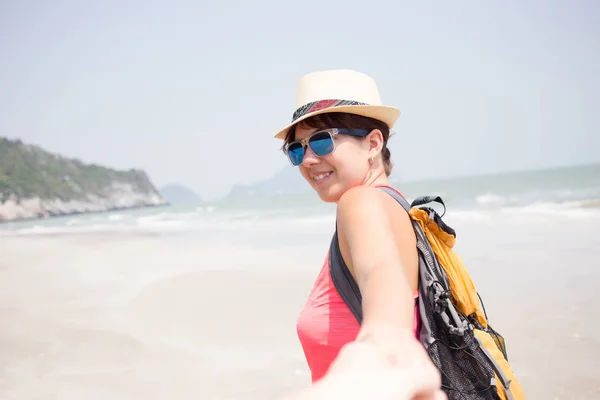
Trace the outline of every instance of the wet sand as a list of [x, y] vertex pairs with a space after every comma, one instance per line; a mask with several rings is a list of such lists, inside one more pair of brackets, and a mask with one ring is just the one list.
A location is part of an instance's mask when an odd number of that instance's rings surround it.
[[[308, 372], [295, 331], [295, 322], [328, 247], [330, 221], [276, 233], [269, 230], [234, 232], [226, 239], [212, 240], [162, 235], [104, 234], [0, 236], [0, 399], [272, 399], [285, 392], [310, 384]], [[525, 218], [513, 216], [481, 220], [466, 218], [453, 223], [459, 234], [458, 248], [483, 297], [492, 325], [506, 337], [510, 360], [530, 399], [600, 399], [600, 321], [596, 296], [600, 288], [600, 238], [596, 222], [581, 218]]]

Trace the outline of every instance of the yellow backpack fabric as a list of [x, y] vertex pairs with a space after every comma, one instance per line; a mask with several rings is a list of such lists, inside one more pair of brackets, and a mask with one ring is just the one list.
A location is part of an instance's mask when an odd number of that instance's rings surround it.
[[508, 380], [508, 393], [504, 389], [502, 384], [497, 385], [498, 395], [502, 400], [523, 400], [525, 396], [522, 388], [507, 360], [504, 338], [490, 327], [475, 287], [470, 275], [459, 256], [453, 249], [456, 240], [455, 236], [445, 231], [440, 227], [440, 223], [426, 210], [414, 207], [409, 210], [410, 217], [419, 224], [425, 234], [430, 245], [447, 276], [450, 289], [451, 297], [453, 303], [464, 316], [471, 316], [477, 321], [479, 326], [474, 328], [474, 333], [479, 342], [481, 347], [494, 361], [504, 376], [504, 378], [496, 372], [496, 381]]

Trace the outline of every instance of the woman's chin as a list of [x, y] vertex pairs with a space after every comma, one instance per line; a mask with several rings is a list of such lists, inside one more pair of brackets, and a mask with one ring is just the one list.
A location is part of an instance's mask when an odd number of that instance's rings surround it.
[[322, 201], [329, 203], [334, 203], [338, 201], [341, 196], [342, 192], [341, 190], [335, 190], [338, 189], [335, 185], [325, 188], [315, 188], [315, 190], [319, 196]]

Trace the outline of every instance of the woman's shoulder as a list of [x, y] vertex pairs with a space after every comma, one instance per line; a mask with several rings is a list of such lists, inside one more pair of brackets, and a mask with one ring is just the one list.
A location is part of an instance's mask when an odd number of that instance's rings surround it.
[[[404, 214], [408, 219], [408, 216], [401, 204], [389, 194], [382, 190], [380, 186], [356, 186], [346, 191], [340, 198], [337, 204], [337, 211], [338, 217], [345, 217], [357, 214], [364, 216], [377, 216], [395, 214]], [[398, 190], [390, 186], [385, 187], [390, 188], [402, 196]]]
[[338, 208], [344, 208], [360, 206], [367, 204], [371, 204], [374, 202], [382, 202], [385, 197], [389, 197], [377, 186], [360, 185], [351, 188], [344, 192], [338, 201]]
[[338, 231], [343, 235], [356, 235], [364, 239], [365, 235], [377, 238], [388, 235], [392, 235], [399, 238], [414, 235], [411, 221], [408, 214], [401, 204], [389, 194], [377, 187], [371, 186], [357, 186], [347, 191], [338, 201], [336, 214]]

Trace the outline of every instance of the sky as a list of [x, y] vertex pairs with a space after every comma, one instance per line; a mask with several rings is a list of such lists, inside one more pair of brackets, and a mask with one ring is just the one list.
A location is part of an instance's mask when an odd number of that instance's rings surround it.
[[349, 67], [367, 74], [376, 80], [383, 102], [400, 108], [402, 113], [389, 144], [397, 178], [409, 180], [600, 162], [600, 2], [593, 0], [505, 1], [501, 2], [455, 1], [250, 1], [199, 2], [190, 0], [20, 1], [0, 0], [0, 136], [20, 139], [59, 154], [120, 169], [143, 168], [157, 186], [178, 182], [191, 188], [206, 200], [226, 195], [233, 184], [248, 184], [269, 178], [289, 164], [273, 135], [291, 120], [299, 78], [308, 72]]

